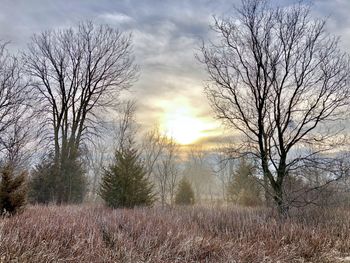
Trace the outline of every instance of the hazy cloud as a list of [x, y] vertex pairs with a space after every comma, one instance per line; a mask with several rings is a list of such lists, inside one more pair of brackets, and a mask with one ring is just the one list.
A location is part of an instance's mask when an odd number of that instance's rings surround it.
[[[11, 41], [13, 50], [25, 48], [33, 33], [38, 33], [44, 30], [72, 26], [83, 20], [90, 20], [100, 23], [107, 23], [124, 31], [133, 33], [134, 46], [137, 62], [141, 68], [140, 80], [134, 86], [131, 96], [136, 97], [139, 103], [139, 119], [145, 124], [154, 122], [161, 110], [154, 105], [156, 100], [172, 100], [175, 96], [186, 97], [194, 108], [196, 106], [199, 118], [211, 118], [212, 114], [202, 90], [203, 84], [207, 77], [202, 67], [196, 60], [194, 55], [200, 44], [202, 39], [209, 39], [209, 25], [212, 20], [213, 15], [222, 16], [230, 16], [233, 12], [232, 6], [239, 1], [225, 0], [212, 1], [206, 0], [150, 0], [146, 1], [128, 0], [103, 0], [99, 1], [91, 0], [64, 0], [56, 1], [34, 0], [2, 0], [0, 12], [0, 39]], [[350, 18], [348, 14], [350, 7], [350, 0], [315, 0], [313, 4], [313, 13], [317, 16], [329, 16], [329, 30], [336, 34], [343, 36], [342, 45], [347, 49], [350, 45]], [[283, 0], [274, 2], [288, 4], [292, 1]]]

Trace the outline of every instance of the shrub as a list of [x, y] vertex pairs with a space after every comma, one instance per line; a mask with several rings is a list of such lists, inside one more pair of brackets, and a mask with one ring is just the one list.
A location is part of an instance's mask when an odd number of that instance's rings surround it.
[[131, 148], [120, 151], [116, 151], [114, 163], [109, 166], [105, 171], [103, 175], [100, 187], [99, 194], [109, 207], [115, 208], [120, 207], [127, 207], [129, 208], [137, 206], [150, 206], [154, 201], [154, 195], [152, 191], [153, 185], [147, 180], [145, 169], [140, 160], [138, 151]]
[[22, 172], [16, 176], [14, 169], [9, 165], [5, 165], [1, 170], [0, 196], [0, 214], [7, 213], [14, 214], [19, 211], [25, 206], [26, 202], [27, 193], [26, 182], [26, 173]]
[[175, 199], [175, 203], [181, 205], [189, 205], [194, 204], [194, 192], [192, 188], [191, 183], [185, 178], [187, 177], [183, 177], [179, 183], [179, 184]]

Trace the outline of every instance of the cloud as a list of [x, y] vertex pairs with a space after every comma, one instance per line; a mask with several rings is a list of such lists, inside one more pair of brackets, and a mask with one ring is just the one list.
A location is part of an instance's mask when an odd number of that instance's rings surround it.
[[[196, 60], [194, 55], [203, 39], [210, 39], [209, 25], [213, 15], [222, 16], [231, 16], [233, 11], [232, 7], [239, 0], [219, 0], [215, 1], [203, 0], [150, 0], [146, 1], [126, 0], [63, 0], [57, 1], [35, 0], [18, 0], [14, 1], [4, 0], [0, 12], [0, 39], [11, 40], [13, 49], [24, 49], [33, 33], [38, 33], [44, 30], [72, 26], [83, 20], [91, 20], [101, 23], [107, 23], [124, 31], [133, 33], [134, 48], [137, 62], [141, 68], [140, 79], [135, 85], [131, 94], [139, 103], [139, 117], [142, 123], [151, 123], [157, 120], [157, 109], [153, 102], [160, 100], [170, 100], [176, 96], [186, 97], [198, 111], [201, 118], [212, 118], [212, 113], [203, 92], [203, 84], [207, 77], [202, 66]], [[343, 44], [345, 48], [350, 46], [350, 19], [348, 15], [350, 8], [350, 0], [315, 0], [313, 8], [314, 14], [322, 16], [329, 15], [329, 28], [332, 33], [343, 35]], [[284, 0], [283, 4], [292, 3], [288, 0]]]
[[98, 16], [98, 18], [99, 18], [106, 21], [106, 23], [116, 24], [119, 25], [125, 23], [129, 23], [134, 21], [133, 18], [123, 13], [113, 12], [115, 13], [105, 13]]

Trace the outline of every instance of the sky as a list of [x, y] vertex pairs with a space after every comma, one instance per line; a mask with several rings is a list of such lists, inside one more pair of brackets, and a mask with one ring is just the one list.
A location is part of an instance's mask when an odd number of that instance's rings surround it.
[[[65, 28], [73, 26], [82, 21], [90, 20], [96, 23], [108, 24], [125, 32], [132, 32], [136, 61], [140, 68], [140, 76], [128, 96], [135, 99], [138, 105], [137, 118], [143, 128], [147, 129], [157, 124], [169, 135], [176, 137], [179, 142], [184, 144], [192, 143], [196, 140], [203, 143], [216, 142], [224, 139], [223, 130], [219, 122], [215, 120], [203, 91], [203, 86], [208, 78], [202, 65], [196, 60], [195, 56], [202, 41], [206, 41], [214, 37], [209, 27], [214, 15], [219, 17], [232, 15], [234, 6], [238, 0], [122, 0], [21, 0], [0, 0], [0, 40], [10, 41], [10, 48], [15, 51], [25, 49], [32, 35], [48, 29]], [[343, 49], [350, 51], [350, 0], [316, 0], [311, 3], [314, 16], [328, 17], [328, 30], [334, 34], [341, 36]], [[287, 5], [293, 2], [289, 0], [273, 1], [278, 4]], [[174, 126], [183, 126], [180, 130], [173, 129]], [[230, 135], [230, 130], [225, 132]]]

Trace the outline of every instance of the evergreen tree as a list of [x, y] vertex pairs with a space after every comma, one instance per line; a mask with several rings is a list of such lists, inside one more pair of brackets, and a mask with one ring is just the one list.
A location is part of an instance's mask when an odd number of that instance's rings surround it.
[[256, 206], [262, 204], [261, 195], [261, 188], [258, 182], [258, 178], [254, 175], [255, 169], [253, 165], [249, 163], [244, 159], [241, 159], [238, 166], [233, 176], [232, 180], [230, 180], [227, 191], [228, 196], [228, 200], [243, 206]]
[[32, 203], [47, 203], [51, 202], [60, 203], [79, 203], [83, 200], [86, 188], [86, 180], [84, 170], [80, 161], [76, 160], [70, 160], [65, 163], [64, 167], [60, 168], [57, 167], [51, 157], [44, 159], [33, 169], [29, 183], [29, 198]]
[[77, 156], [76, 158], [68, 159], [63, 162], [61, 160], [61, 167], [53, 166], [54, 174], [59, 174], [59, 176], [56, 176], [56, 184], [57, 192], [56, 190], [57, 199], [57, 203], [81, 203], [84, 199], [87, 187], [87, 181], [83, 164], [81, 160]]
[[14, 169], [10, 165], [6, 165], [2, 168], [1, 172], [0, 195], [0, 214], [7, 212], [13, 214], [19, 211], [23, 208], [26, 203], [27, 190], [26, 185], [26, 174], [27, 173], [23, 172], [16, 176]]
[[194, 204], [194, 192], [192, 188], [191, 183], [185, 178], [187, 177], [183, 177], [180, 181], [179, 184], [175, 199], [175, 203], [179, 205], [189, 205]]
[[38, 203], [47, 204], [56, 200], [57, 185], [56, 181], [57, 175], [53, 166], [52, 160], [48, 160], [42, 159], [41, 163], [37, 164], [31, 172], [31, 176], [29, 182], [29, 201], [32, 203]]
[[130, 147], [129, 149], [117, 150], [115, 154], [115, 162], [106, 169], [103, 175], [100, 187], [99, 194], [109, 207], [115, 208], [124, 207], [131, 208], [137, 206], [150, 206], [154, 201], [154, 195], [152, 191], [153, 186], [148, 180], [146, 176], [146, 172], [144, 167], [140, 160], [138, 151]]

